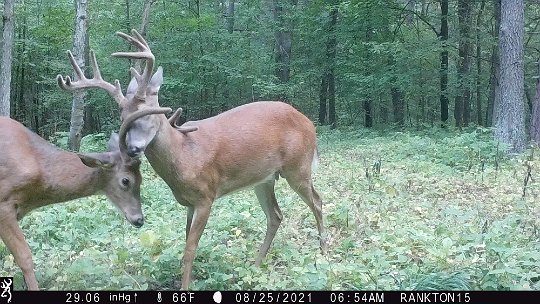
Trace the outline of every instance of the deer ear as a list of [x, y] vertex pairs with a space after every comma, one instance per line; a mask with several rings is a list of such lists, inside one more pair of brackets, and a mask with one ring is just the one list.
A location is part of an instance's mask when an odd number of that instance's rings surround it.
[[108, 145], [108, 151], [112, 152], [114, 151], [118, 151], [119, 149], [119, 135], [116, 133], [111, 133], [110, 140], [109, 138]]
[[106, 169], [113, 167], [114, 163], [114, 161], [110, 153], [96, 153], [80, 154], [78, 153], [77, 155], [85, 165], [89, 167], [94, 168], [100, 167]]
[[127, 88], [126, 93], [126, 97], [134, 95], [137, 89], [138, 85], [135, 77], [132, 77], [132, 78]]
[[154, 74], [151, 79], [148, 85], [147, 92], [149, 94], [157, 94], [163, 82], [163, 70], [161, 66], [159, 66]]

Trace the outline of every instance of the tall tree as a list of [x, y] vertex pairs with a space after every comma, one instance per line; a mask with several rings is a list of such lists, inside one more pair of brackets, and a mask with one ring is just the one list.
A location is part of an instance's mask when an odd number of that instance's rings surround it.
[[[284, 7], [286, 7], [290, 4], [296, 5], [297, 0], [271, 0], [271, 8], [275, 25], [275, 29], [274, 33], [275, 43], [274, 51], [276, 67], [275, 74], [281, 84], [288, 82], [290, 77], [291, 54], [292, 48], [292, 25], [288, 22], [287, 11]], [[283, 92], [279, 98], [283, 100], [289, 100], [285, 92]]]
[[326, 58], [321, 78], [319, 101], [319, 123], [323, 124], [328, 123], [332, 128], [336, 128], [336, 120], [335, 99], [336, 95], [335, 86], [335, 66], [337, 42], [336, 33], [336, 29], [338, 10], [336, 1], [333, 1], [331, 7], [326, 29], [327, 33], [326, 49], [325, 56]]
[[[535, 97], [533, 101], [533, 106], [531, 115], [530, 138], [538, 145], [540, 145], [540, 77], [537, 80]], [[538, 76], [540, 76], [540, 60], [538, 62]]]
[[526, 143], [525, 122], [524, 85], [524, 66], [523, 62], [524, 30], [524, 0], [501, 0], [501, 21], [499, 35], [500, 68], [499, 81], [495, 94], [495, 139], [509, 146], [511, 152], [521, 152], [524, 148]]
[[14, 39], [15, 20], [14, 5], [15, 0], [4, 0], [4, 9], [3, 18], [4, 24], [3, 33], [2, 58], [0, 74], [0, 116], [10, 116], [10, 102], [11, 80], [12, 58], [12, 54]]
[[482, 125], [482, 97], [481, 99], [482, 94], [481, 91], [483, 90], [481, 82], [482, 66], [482, 60], [481, 56], [482, 52], [481, 43], [481, 33], [482, 19], [484, 12], [485, 2], [487, 1], [481, 0], [480, 7], [478, 11], [476, 22], [476, 119], [478, 125]]
[[226, 11], [225, 11], [224, 15], [226, 19], [226, 26], [227, 30], [229, 33], [233, 33], [234, 29], [234, 25], [235, 5], [235, 0], [225, 0], [224, 3], [226, 7]]
[[[141, 25], [139, 33], [144, 37], [146, 37], [148, 29], [150, 17], [151, 8], [153, 4], [156, 0], [145, 0], [144, 2], [142, 16], [141, 21]], [[143, 71], [141, 67], [144, 60], [140, 59], [139, 60], [135, 60], [134, 67], [138, 72], [139, 72]]]
[[[76, 11], [75, 20], [75, 26], [73, 42], [73, 51], [76, 61], [80, 68], [81, 68], [84, 72], [88, 55], [88, 17], [87, 12], [88, 0], [75, 0], [74, 2]], [[73, 96], [70, 126], [70, 132], [68, 140], [68, 145], [71, 150], [75, 151], [79, 151], [84, 121], [84, 108], [86, 96], [87, 95], [85, 90], [79, 90], [74, 92]]]
[[447, 89], [448, 87], [448, 65], [449, 61], [448, 56], [448, 0], [440, 0], [441, 10], [440, 21], [441, 23], [440, 28], [439, 37], [441, 41], [441, 45], [442, 49], [440, 53], [440, 109], [441, 121], [443, 125], [447, 122], [449, 115], [449, 102]]
[[394, 86], [391, 89], [392, 108], [393, 108], [394, 123], [395, 123], [399, 126], [403, 126], [405, 121], [405, 115], [404, 106], [403, 95], [402, 91], [398, 88]]
[[[21, 14], [22, 18], [19, 19], [17, 29], [19, 30], [16, 32], [17, 38], [21, 43], [16, 46], [14, 60], [16, 63], [14, 68], [15, 70], [13, 74], [14, 79], [12, 88], [13, 92], [12, 101], [13, 99], [13, 118], [19, 121], [25, 121], [24, 117], [33, 116], [26, 113], [32, 107], [25, 106], [23, 100], [23, 94], [25, 86], [26, 76], [25, 65], [26, 63], [23, 56], [27, 53], [26, 46], [26, 36], [28, 28], [27, 21], [27, 5], [23, 5]], [[32, 120], [30, 118], [31, 124], [25, 124], [32, 129], [37, 130], [36, 126], [32, 124]]]
[[[373, 126], [373, 116], [372, 105], [373, 103], [372, 96], [368, 94], [368, 95], [364, 97], [363, 103], [364, 117], [364, 126], [369, 128]], [[371, 18], [366, 18], [367, 24], [365, 28], [365, 40], [368, 44], [373, 42], [374, 30], [372, 25]], [[375, 56], [369, 51], [371, 50], [366, 50], [366, 61], [368, 62], [373, 61]]]
[[[500, 69], [499, 60], [500, 62], [499, 53], [499, 48], [498, 44], [494, 44], [491, 51], [491, 60], [489, 87], [489, 92], [487, 106], [486, 111], [485, 124], [489, 127], [493, 125], [493, 118], [495, 110], [495, 94], [499, 81], [499, 67]], [[501, 12], [501, 0], [494, 0], [494, 4], [493, 11], [495, 22], [493, 30], [493, 36], [497, 42], [500, 28]]]
[[150, 17], [151, 7], [156, 0], [145, 0], [144, 2], [142, 15], [141, 22], [140, 34], [144, 37], [146, 36], [148, 30], [149, 22]]
[[458, 52], [459, 56], [458, 65], [458, 71], [457, 75], [458, 79], [458, 91], [455, 97], [454, 115], [456, 126], [459, 127], [467, 126], [470, 118], [470, 95], [471, 97], [470, 86], [471, 52], [471, 40], [470, 33], [472, 17], [472, 13], [471, 10], [472, 6], [469, 0], [458, 0], [458, 17], [460, 37], [459, 38], [459, 48]]

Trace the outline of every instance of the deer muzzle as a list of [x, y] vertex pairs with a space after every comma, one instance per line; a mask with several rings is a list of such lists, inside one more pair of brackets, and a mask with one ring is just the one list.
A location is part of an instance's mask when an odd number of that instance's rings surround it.
[[141, 214], [131, 216], [127, 214], [125, 216], [129, 223], [130, 222], [134, 227], [138, 228], [142, 227], [144, 223], [144, 216]]

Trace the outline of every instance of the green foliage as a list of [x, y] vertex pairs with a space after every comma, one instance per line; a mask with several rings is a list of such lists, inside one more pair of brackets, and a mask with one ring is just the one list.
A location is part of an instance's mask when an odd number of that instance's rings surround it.
[[[147, 37], [158, 64], [164, 67], [165, 81], [159, 96], [163, 106], [182, 107], [188, 119], [201, 119], [252, 100], [275, 99], [285, 95], [297, 107], [314, 120], [318, 115], [318, 100], [322, 74], [330, 67], [335, 68], [337, 117], [340, 125], [357, 125], [364, 122], [364, 102], [369, 101], [375, 126], [388, 126], [395, 119], [391, 90], [396, 88], [403, 94], [405, 125], [423, 128], [435, 125], [439, 120], [440, 83], [439, 78], [441, 42], [438, 36], [440, 17], [439, 5], [417, 4], [412, 14], [402, 1], [359, 0], [347, 1], [301, 1], [296, 4], [282, 0], [284, 24], [282, 29], [291, 32], [293, 38], [289, 81], [281, 84], [275, 75], [275, 32], [278, 28], [267, 2], [259, 0], [236, 3], [233, 33], [227, 32], [224, 5], [218, 1], [178, 2], [154, 1], [151, 11]], [[72, 96], [56, 86], [55, 76], [72, 74], [64, 51], [72, 48], [73, 2], [58, 1], [29, 1], [18, 3], [16, 11], [16, 44], [14, 55], [12, 105], [14, 117], [47, 138], [68, 129]], [[109, 81], [119, 79], [125, 89], [129, 81], [129, 64], [127, 60], [110, 57], [111, 53], [129, 48], [114, 32], [140, 28], [143, 0], [119, 2], [96, 0], [89, 3], [89, 45], [96, 53], [104, 78]], [[471, 14], [480, 21], [479, 28], [472, 31], [480, 48], [480, 58], [473, 57], [474, 65], [479, 58], [480, 70], [472, 66], [471, 89], [475, 93], [471, 102], [471, 121], [479, 110], [484, 118], [487, 104], [490, 73], [489, 62], [494, 41], [492, 8], [488, 1], [481, 15], [478, 2], [473, 5]], [[116, 104], [103, 92], [92, 90], [88, 95], [85, 134], [117, 130], [119, 122]], [[536, 83], [538, 46], [535, 39], [526, 38], [525, 60], [526, 88], [532, 97]], [[449, 86], [446, 92], [450, 101], [454, 101], [460, 81], [456, 74], [457, 50], [450, 46]], [[456, 8], [451, 5], [449, 15], [449, 46], [455, 45], [459, 39]], [[533, 35], [539, 10], [533, 5], [527, 5], [526, 35]], [[335, 63], [327, 58], [327, 41], [334, 35], [337, 43]], [[335, 8], [339, 11], [335, 33], [330, 33], [328, 27], [330, 11]]]
[[[207, 227], [201, 239], [194, 266], [193, 289], [245, 289], [424, 290], [479, 290], [540, 289], [538, 233], [540, 208], [537, 198], [540, 194], [537, 180], [533, 180], [522, 197], [523, 179], [526, 169], [521, 158], [499, 158], [498, 165], [493, 161], [498, 150], [485, 129], [472, 129], [466, 132], [444, 131], [398, 132], [386, 133], [362, 129], [330, 131], [321, 127], [319, 134], [320, 166], [315, 172], [315, 184], [324, 201], [323, 211], [330, 241], [329, 255], [323, 257], [319, 251], [314, 218], [309, 209], [282, 179], [277, 184], [276, 194], [285, 218], [261, 268], [254, 267], [254, 259], [265, 232], [265, 217], [252, 191], [244, 191], [222, 198], [215, 202]], [[146, 223], [140, 230], [130, 226], [101, 195], [39, 209], [28, 215], [20, 222], [32, 249], [38, 279], [43, 289], [178, 289], [181, 273], [181, 260], [185, 244], [185, 208], [176, 203], [167, 186], [144, 160], [142, 167], [143, 177], [142, 197]], [[22, 274], [4, 245], [0, 243], [0, 276], [14, 275], [17, 290], [23, 287]], [[96, 135], [83, 139], [83, 151], [105, 146], [106, 136]], [[540, 171], [540, 162], [536, 152], [530, 163], [534, 172]]]
[[432, 273], [427, 275], [421, 276], [418, 282], [414, 288], [414, 290], [421, 290], [425, 291], [430, 290], [470, 290], [470, 284], [469, 279], [465, 274], [458, 272], [448, 274], [442, 273]]
[[58, 131], [53, 135], [50, 136], [49, 139], [50, 142], [60, 148], [66, 150], [68, 150], [68, 146], [67, 144], [69, 136], [69, 132], [62, 132]]
[[[105, 134], [101, 133], [95, 134], [90, 134], [82, 138], [81, 142], [82, 150], [85, 152], [101, 152], [106, 150], [108, 138]], [[49, 141], [58, 147], [65, 150], [69, 150], [67, 143], [68, 142], [69, 132], [56, 132], [54, 135], [49, 137]]]

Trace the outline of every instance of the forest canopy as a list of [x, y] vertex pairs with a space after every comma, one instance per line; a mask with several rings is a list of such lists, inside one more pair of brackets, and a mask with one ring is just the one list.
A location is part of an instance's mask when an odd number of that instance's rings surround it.
[[[459, 128], [471, 126], [494, 127], [493, 116], [500, 57], [499, 32], [501, 17], [500, 0], [455, 1], [441, 0], [331, 0], [195, 1], [137, 0], [115, 1], [92, 0], [84, 1], [48, 1], [10, 0], [15, 3], [10, 116], [46, 137], [69, 129], [72, 97], [57, 88], [55, 81], [56, 74], [73, 74], [64, 51], [74, 48], [75, 16], [74, 2], [86, 4], [85, 71], [90, 74], [88, 55], [90, 49], [95, 50], [104, 78], [111, 82], [118, 78], [125, 89], [129, 81], [129, 61], [110, 57], [113, 52], [125, 50], [127, 46], [113, 33], [142, 28], [156, 57], [156, 64], [164, 67], [165, 80], [159, 99], [163, 106], [183, 107], [186, 119], [191, 120], [208, 117], [238, 105], [257, 100], [284, 100], [294, 105], [319, 125], [381, 127], [410, 127], [455, 126]], [[524, 19], [514, 25], [524, 34], [522, 58], [523, 98], [516, 106], [524, 108], [523, 133], [530, 128], [538, 73], [539, 43], [537, 37], [539, 11], [537, 1], [528, 0], [523, 3]], [[84, 98], [84, 134], [107, 132], [118, 128], [116, 105], [102, 92], [91, 90]], [[511, 7], [519, 7], [519, 2], [507, 1]]]

